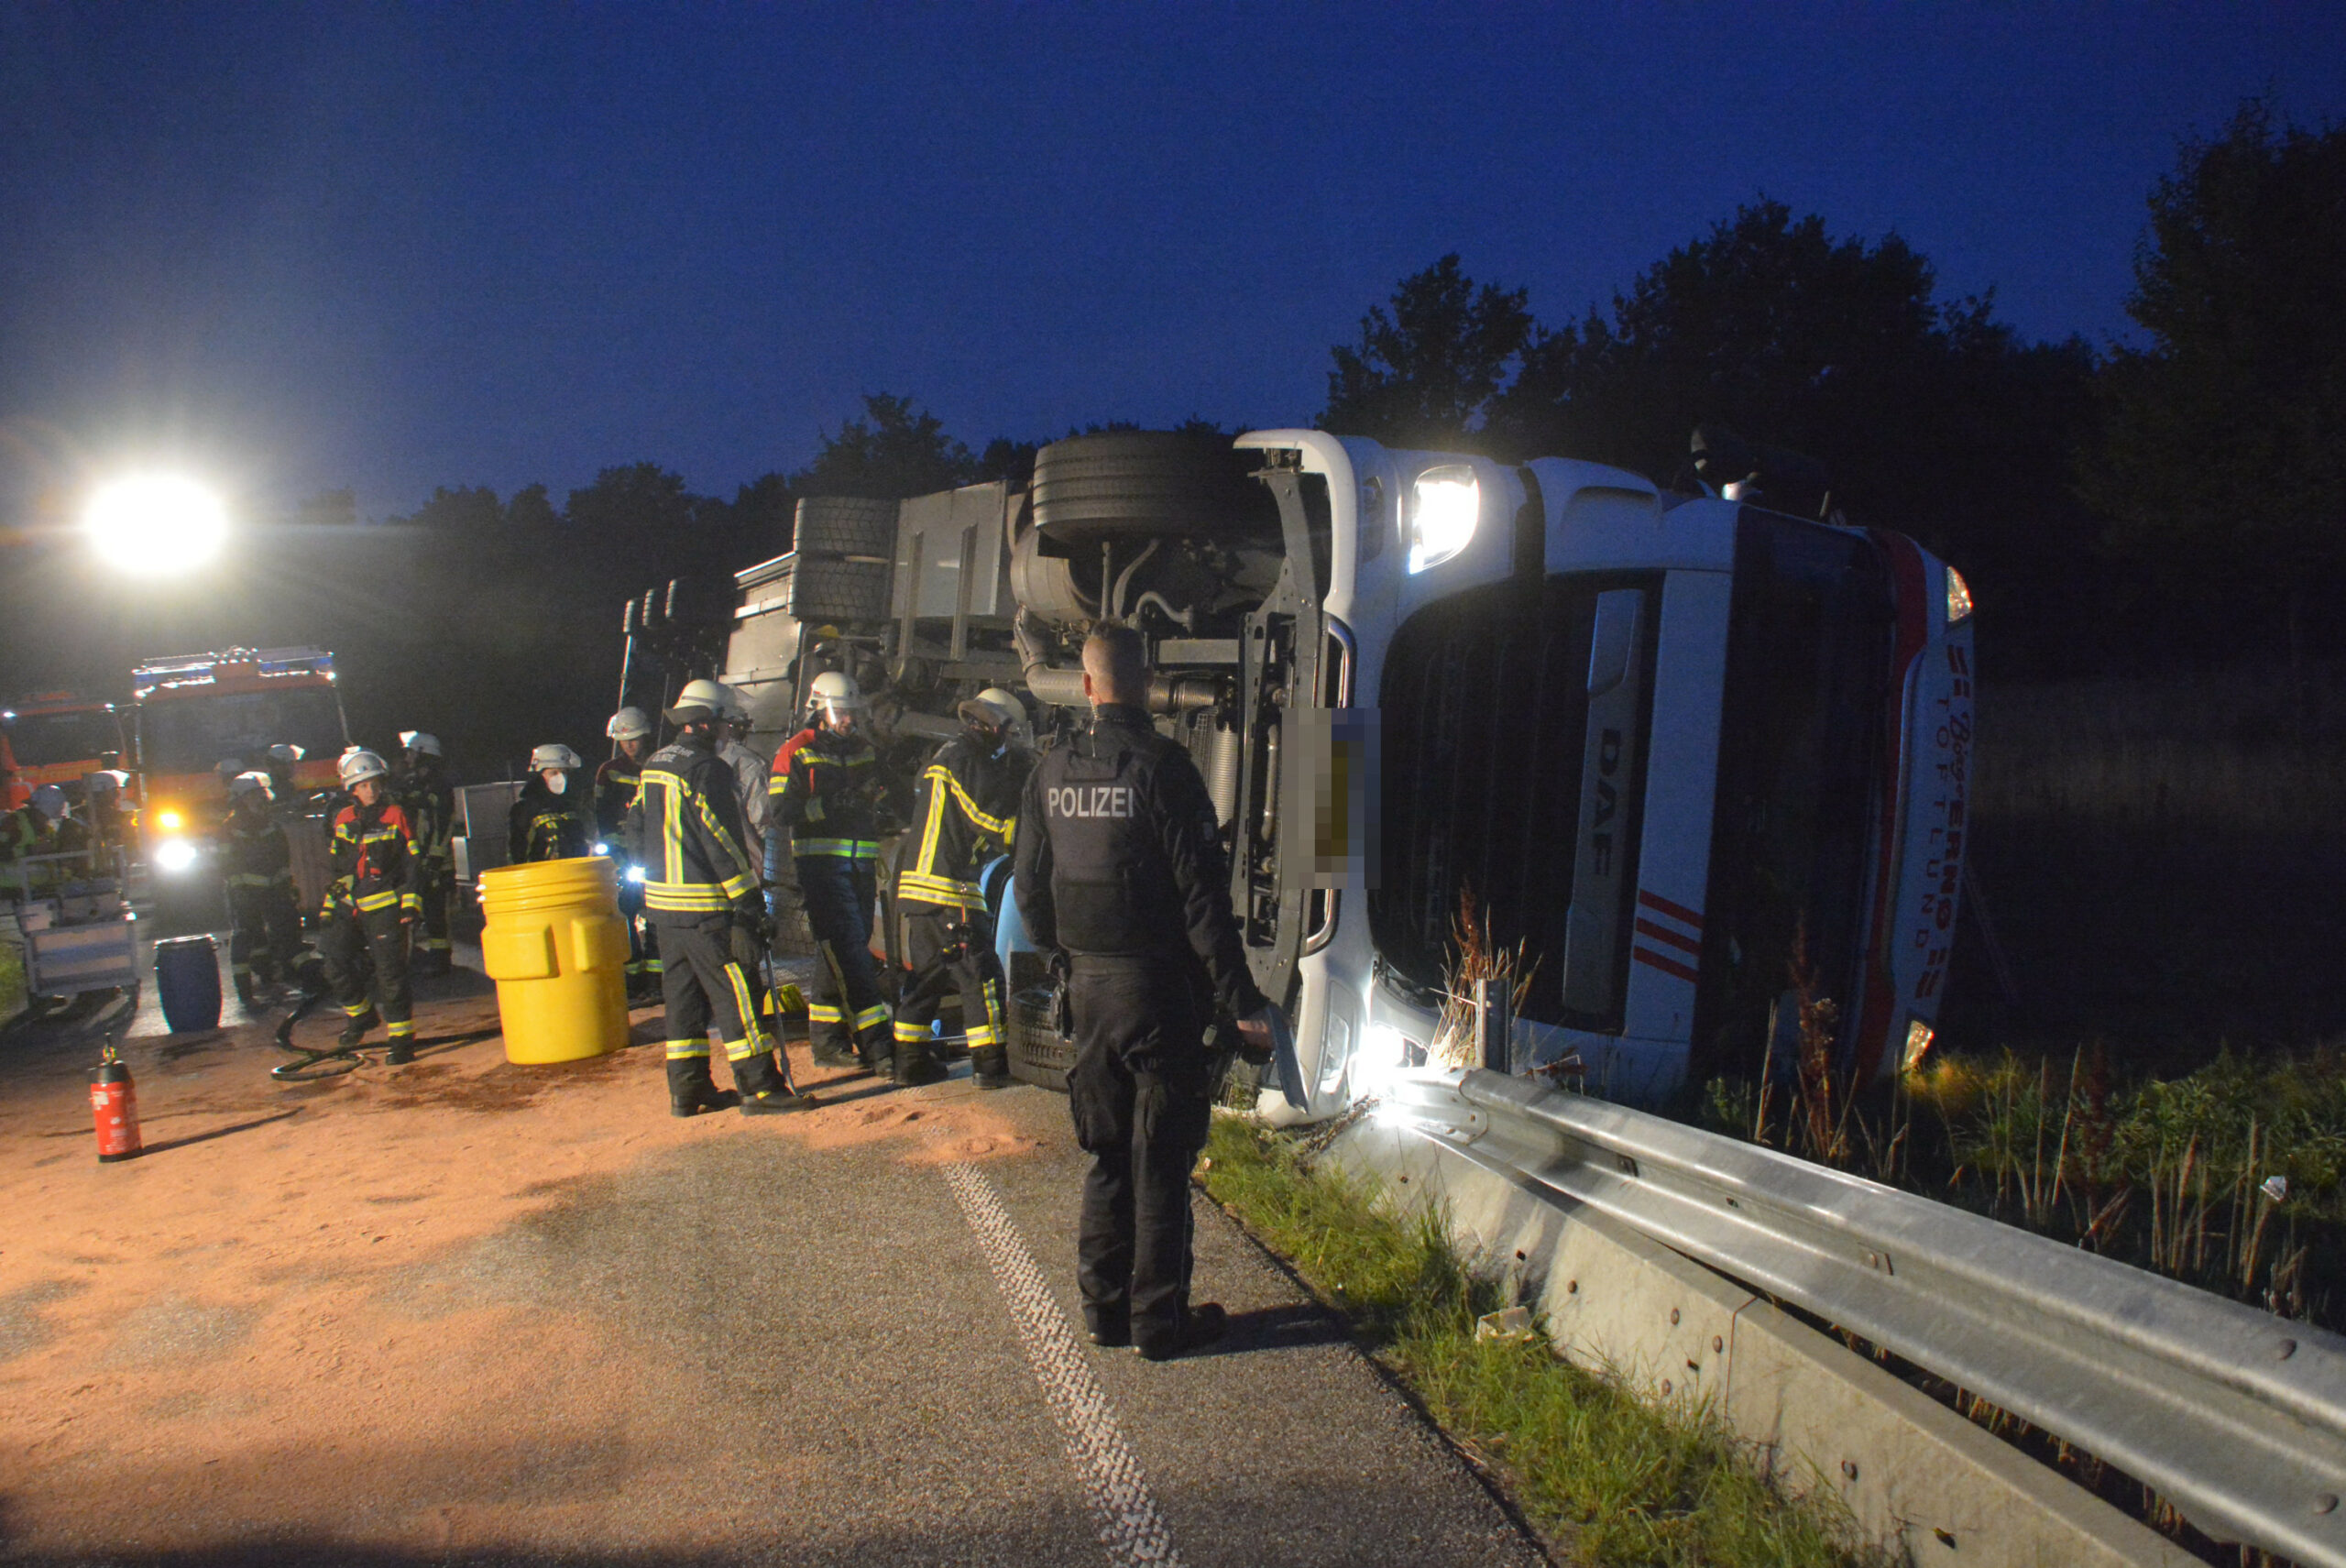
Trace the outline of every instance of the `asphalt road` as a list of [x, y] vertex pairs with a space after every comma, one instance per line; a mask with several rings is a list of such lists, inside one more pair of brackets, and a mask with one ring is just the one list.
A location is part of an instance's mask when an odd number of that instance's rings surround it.
[[[528, 1210], [367, 1276], [356, 1305], [310, 1316], [367, 1323], [374, 1365], [338, 1384], [337, 1442], [272, 1458], [276, 1485], [306, 1476], [300, 1510], [225, 1496], [170, 1504], [190, 1515], [183, 1549], [158, 1519], [114, 1528], [138, 1503], [137, 1466], [170, 1463], [168, 1444], [110, 1469], [103, 1453], [56, 1458], [37, 1442], [10, 1462], [56, 1464], [49, 1492], [89, 1496], [88, 1517], [61, 1522], [52, 1500], [11, 1519], [11, 1481], [0, 1468], [0, 1563], [412, 1563], [1525, 1564], [1543, 1559], [1474, 1475], [1237, 1225], [1198, 1194], [1198, 1294], [1232, 1310], [1233, 1334], [1211, 1354], [1161, 1365], [1082, 1343], [1073, 1283], [1073, 1229], [1080, 1168], [1061, 1097], [1026, 1087], [980, 1097], [964, 1076], [906, 1094], [856, 1079], [833, 1084], [820, 1136], [729, 1115], [644, 1129], [652, 1146], [565, 1124], [563, 1101], [548, 1094], [499, 1124], [500, 1136], [541, 1138], [568, 1174], [530, 1185]], [[168, 1413], [267, 1408], [269, 1337], [299, 1340], [319, 1325], [260, 1301], [225, 1327], [195, 1309], [200, 1279], [145, 1310], [137, 1354], [178, 1356]], [[467, 1146], [433, 1133], [412, 1088], [362, 1123], [356, 1095], [403, 1080], [372, 1067], [347, 1091], [321, 1091], [283, 1136], [287, 1160], [344, 1105], [336, 1138], [390, 1137], [419, 1190], [453, 1190]], [[203, 1183], [232, 1180], [237, 1140], [181, 1152]], [[630, 1109], [656, 1084], [656, 1047], [620, 1053]], [[0, 1310], [16, 1284], [31, 1322], [67, 1286], [11, 1279], [0, 1266]], [[446, 1070], [477, 1086], [515, 1071], [454, 1045]], [[295, 1282], [336, 1273], [287, 1246], [260, 1277]], [[126, 1343], [87, 1325], [94, 1378]], [[108, 1179], [74, 1162], [53, 1190]], [[455, 1331], [484, 1321], [508, 1325], [483, 1343]], [[10, 1343], [0, 1334], [0, 1401], [11, 1387]], [[0, 1144], [0, 1159], [29, 1152], [28, 1131]]]

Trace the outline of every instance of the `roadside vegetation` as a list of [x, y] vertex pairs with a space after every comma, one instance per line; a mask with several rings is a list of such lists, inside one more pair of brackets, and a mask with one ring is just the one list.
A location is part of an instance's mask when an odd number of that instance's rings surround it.
[[1500, 1282], [1478, 1277], [1453, 1254], [1440, 1212], [1380, 1204], [1375, 1187], [1310, 1158], [1307, 1145], [1231, 1116], [1216, 1118], [1202, 1179], [1208, 1190], [1297, 1268], [1321, 1298], [1347, 1316], [1357, 1337], [1453, 1438], [1496, 1475], [1521, 1513], [1571, 1561], [1611, 1568], [1846, 1568], [1884, 1561], [1855, 1538], [1854, 1524], [1832, 1493], [1790, 1491], [1770, 1480], [1746, 1449], [1701, 1413], [1657, 1410], [1610, 1380], [1562, 1360], [1543, 1336], [1476, 1340], [1477, 1318], [1507, 1306]]

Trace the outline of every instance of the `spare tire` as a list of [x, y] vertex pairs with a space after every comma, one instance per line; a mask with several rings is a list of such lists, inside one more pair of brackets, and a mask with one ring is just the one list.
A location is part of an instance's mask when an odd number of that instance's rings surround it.
[[1234, 451], [1224, 439], [1168, 432], [1117, 432], [1068, 438], [1042, 448], [1036, 457], [1032, 499], [1035, 528], [1065, 543], [1159, 537], [1224, 539], [1278, 533], [1277, 506], [1266, 489], [1247, 477], [1259, 461], [1255, 453]]
[[787, 608], [791, 615], [804, 622], [867, 622], [883, 620], [889, 616], [892, 569], [887, 563], [813, 559], [801, 556], [791, 576]]
[[803, 555], [860, 556], [891, 559], [894, 550], [900, 504], [897, 500], [850, 497], [817, 496], [801, 500], [797, 507], [793, 547]]

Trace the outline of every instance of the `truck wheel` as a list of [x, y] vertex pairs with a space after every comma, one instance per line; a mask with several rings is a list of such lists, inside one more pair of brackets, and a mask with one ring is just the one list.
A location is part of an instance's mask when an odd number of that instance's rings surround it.
[[793, 547], [803, 556], [862, 556], [893, 558], [900, 503], [894, 500], [848, 497], [809, 497], [798, 503]]
[[788, 610], [798, 620], [811, 623], [884, 620], [889, 616], [891, 567], [887, 563], [811, 559], [802, 556], [791, 576]]
[[1065, 543], [1157, 537], [1230, 538], [1277, 532], [1277, 505], [1266, 489], [1247, 477], [1257, 462], [1255, 454], [1233, 451], [1225, 441], [1168, 432], [1119, 432], [1069, 438], [1044, 447], [1036, 457], [1032, 499], [1035, 528]]
[[1075, 1052], [1073, 1042], [1058, 1035], [1051, 1025], [1052, 992], [1046, 986], [1019, 992], [1010, 997], [1006, 1019], [1006, 1057], [1010, 1075], [1024, 1083], [1067, 1093]]

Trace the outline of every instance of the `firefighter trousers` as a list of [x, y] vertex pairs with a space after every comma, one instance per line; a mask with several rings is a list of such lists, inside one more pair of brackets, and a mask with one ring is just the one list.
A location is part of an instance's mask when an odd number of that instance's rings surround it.
[[397, 906], [363, 912], [343, 905], [326, 920], [318, 939], [331, 992], [346, 1018], [361, 1019], [371, 1012], [378, 1014], [394, 1043], [413, 1038], [412, 999], [409, 972], [409, 935]]
[[301, 921], [291, 885], [281, 881], [231, 885], [226, 890], [231, 922], [230, 956], [232, 975], [240, 981], [252, 976], [266, 984], [293, 978], [302, 943]]
[[1077, 1050], [1069, 1079], [1070, 1107], [1078, 1143], [1092, 1159], [1084, 1184], [1077, 1242], [1079, 1286], [1088, 1327], [1112, 1332], [1128, 1325], [1134, 1343], [1145, 1348], [1171, 1347], [1184, 1330], [1193, 1258], [1189, 1179], [1211, 1121], [1211, 1070], [1202, 1040], [1206, 1019], [1191, 973], [1176, 957], [1164, 959], [1075, 959], [1069, 981]]
[[668, 1081], [674, 1095], [711, 1082], [709, 1030], [715, 1028], [730, 1064], [736, 1088], [748, 1097], [786, 1088], [786, 1078], [776, 1064], [773, 1041], [760, 1029], [755, 994], [758, 980], [733, 957], [730, 916], [658, 913], [653, 917], [663, 960], [662, 978]]
[[419, 869], [419, 888], [422, 908], [422, 931], [415, 944], [419, 951], [446, 954], [451, 951], [451, 914], [455, 891], [451, 861], [434, 857], [424, 861]]
[[1003, 981], [985, 912], [916, 904], [905, 905], [906, 960], [912, 975], [896, 1006], [893, 1036], [898, 1042], [912, 1044], [929, 1039], [944, 997], [959, 991], [966, 1046], [971, 1053], [1003, 1045]]
[[889, 1022], [890, 1011], [882, 998], [877, 970], [870, 950], [872, 912], [877, 894], [877, 863], [836, 856], [797, 856], [794, 863], [811, 934], [826, 959], [817, 970], [815, 996], [808, 1003], [811, 1043], [847, 1052], [855, 1051], [857, 1037]]
[[655, 931], [652, 922], [645, 916], [643, 885], [631, 880], [626, 874], [632, 862], [621, 861], [618, 893], [618, 908], [630, 938], [630, 956], [623, 970], [630, 991], [658, 981], [662, 970]]

